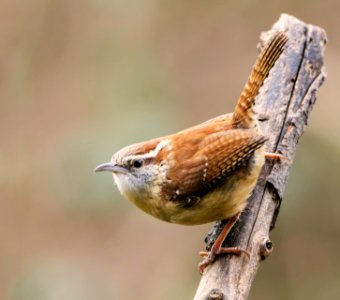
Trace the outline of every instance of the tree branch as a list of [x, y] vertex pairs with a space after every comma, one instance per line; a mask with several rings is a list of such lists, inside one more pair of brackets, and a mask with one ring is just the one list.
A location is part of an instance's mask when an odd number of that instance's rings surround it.
[[[264, 167], [257, 185], [242, 216], [225, 242], [224, 246], [239, 246], [247, 250], [250, 254], [250, 259], [245, 255], [238, 256], [228, 255], [219, 256], [217, 260], [207, 269], [202, 277], [194, 299], [198, 300], [219, 299], [247, 299], [251, 286], [260, 263], [273, 251], [273, 245], [269, 238], [269, 231], [274, 228], [275, 223], [279, 210], [290, 167], [293, 161], [298, 141], [303, 132], [311, 110], [316, 100], [316, 92], [326, 78], [326, 74], [323, 65], [323, 58], [324, 50], [327, 39], [325, 31], [318, 27], [307, 24], [291, 16], [283, 14], [273, 26], [273, 30], [285, 31], [289, 39], [286, 49], [269, 75], [256, 100], [258, 113], [269, 116], [269, 120], [262, 120], [261, 125], [262, 132], [271, 139], [266, 144], [268, 152], [280, 153], [290, 160], [268, 161]], [[217, 222], [206, 239], [208, 249], [223, 226], [223, 221]], [[261, 47], [270, 38], [273, 32], [271, 30], [261, 35]]]

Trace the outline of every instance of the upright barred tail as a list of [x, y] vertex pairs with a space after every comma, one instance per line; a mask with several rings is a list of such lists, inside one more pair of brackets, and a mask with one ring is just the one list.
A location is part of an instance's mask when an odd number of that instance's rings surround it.
[[286, 35], [282, 32], [277, 32], [264, 49], [260, 54], [253, 68], [246, 84], [241, 94], [234, 111], [233, 116], [233, 121], [236, 126], [244, 128], [249, 128], [254, 126], [253, 117], [254, 119], [254, 112], [252, 108], [255, 102], [255, 98], [259, 92], [259, 91], [273, 66], [280, 56], [288, 39]]

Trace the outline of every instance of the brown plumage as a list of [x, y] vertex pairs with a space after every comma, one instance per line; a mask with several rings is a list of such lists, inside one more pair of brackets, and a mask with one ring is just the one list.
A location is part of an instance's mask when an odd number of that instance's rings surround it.
[[241, 94], [233, 113], [233, 123], [237, 126], [244, 128], [250, 128], [253, 124], [254, 119], [254, 114], [252, 108], [255, 102], [255, 97], [258, 95], [259, 91], [273, 66], [283, 51], [285, 45], [287, 41], [287, 36], [282, 32], [278, 32], [270, 41], [264, 50], [260, 55], [257, 60], [253, 68], [246, 84]]
[[[162, 190], [163, 198], [167, 196], [168, 200], [184, 200], [188, 197], [195, 196], [201, 197], [210, 191], [212, 186], [216, 185], [225, 180], [238, 167], [252, 156], [253, 152], [262, 146], [266, 138], [259, 134], [254, 133], [252, 130], [236, 129], [231, 129], [224, 131], [211, 132], [209, 135], [205, 131], [200, 137], [195, 131], [196, 140], [188, 138], [188, 140], [181, 140], [186, 151], [178, 151], [173, 156], [173, 166], [167, 174], [167, 180], [163, 182]], [[183, 153], [190, 153], [190, 157], [184, 157]], [[164, 153], [166, 157], [170, 154]]]

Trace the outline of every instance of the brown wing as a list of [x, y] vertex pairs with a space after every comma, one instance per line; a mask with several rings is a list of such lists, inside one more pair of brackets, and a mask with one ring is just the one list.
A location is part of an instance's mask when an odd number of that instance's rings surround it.
[[165, 183], [162, 189], [163, 193], [167, 195], [171, 195], [169, 200], [189, 199], [189, 203], [191, 198], [194, 200], [203, 195], [208, 191], [211, 185], [216, 184], [222, 180], [244, 162], [250, 158], [254, 152], [262, 146], [267, 139], [263, 136], [251, 130], [241, 129], [233, 129], [222, 132], [213, 133], [205, 137], [199, 142], [195, 141], [195, 145], [191, 145], [189, 140], [183, 147], [190, 148], [192, 152], [192, 157], [185, 159], [178, 157], [174, 157], [176, 162], [172, 169], [173, 171], [168, 174], [168, 179]]

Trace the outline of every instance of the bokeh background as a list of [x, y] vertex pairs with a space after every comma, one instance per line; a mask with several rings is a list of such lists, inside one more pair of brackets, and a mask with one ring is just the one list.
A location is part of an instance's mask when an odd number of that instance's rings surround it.
[[325, 0], [295, 1], [235, 1], [95, 0], [77, 1], [55, 0], [8, 1], [2, 0], [0, 6], [0, 299], [27, 300], [86, 299], [192, 299], [199, 280], [197, 265], [200, 259], [197, 254], [204, 246], [203, 240], [211, 225], [187, 227], [163, 223], [139, 211], [119, 195], [109, 174], [94, 174], [93, 169], [97, 164], [108, 161], [114, 152], [127, 144], [170, 133], [232, 110], [257, 54], [255, 47], [261, 31], [268, 30], [283, 11], [326, 29], [329, 39], [326, 51], [328, 78], [321, 89], [306, 132], [300, 142], [276, 228], [271, 234], [276, 250], [258, 271], [249, 299], [340, 299], [340, 174], [339, 69], [340, 48], [339, 21], [340, 1]]

